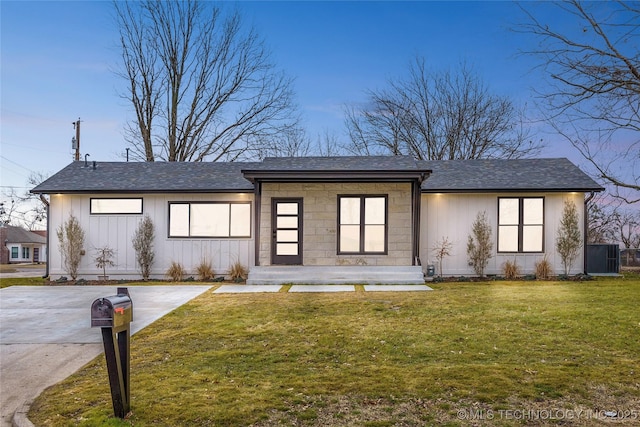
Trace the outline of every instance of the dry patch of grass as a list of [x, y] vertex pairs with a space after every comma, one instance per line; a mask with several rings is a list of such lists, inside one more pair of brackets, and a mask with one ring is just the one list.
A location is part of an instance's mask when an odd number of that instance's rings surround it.
[[434, 285], [435, 291], [422, 293], [274, 294], [203, 294], [132, 337], [132, 413], [126, 421], [113, 419], [105, 365], [102, 357], [39, 396], [29, 415], [37, 426], [80, 425], [192, 426], [205, 425], [391, 426], [446, 425], [546, 425], [559, 420], [517, 418], [515, 411], [570, 411], [582, 409], [581, 418], [560, 419], [562, 425], [595, 425], [607, 421], [587, 417], [588, 411], [633, 410], [637, 416], [625, 419], [625, 425], [640, 425], [640, 365], [637, 358], [640, 353], [640, 280], [605, 279], [592, 282], [534, 282], [452, 283]]

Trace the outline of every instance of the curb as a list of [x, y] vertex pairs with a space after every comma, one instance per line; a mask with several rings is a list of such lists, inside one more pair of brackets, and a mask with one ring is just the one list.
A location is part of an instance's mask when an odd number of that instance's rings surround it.
[[29, 420], [27, 416], [30, 406], [32, 402], [27, 402], [22, 405], [14, 414], [12, 422], [12, 427], [35, 427], [33, 423]]

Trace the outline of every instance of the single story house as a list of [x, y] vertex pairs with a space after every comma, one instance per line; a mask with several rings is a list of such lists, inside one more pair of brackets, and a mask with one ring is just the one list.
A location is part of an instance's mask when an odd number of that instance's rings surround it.
[[35, 263], [46, 262], [47, 256], [46, 244], [47, 240], [45, 236], [35, 232], [27, 230], [21, 227], [8, 225], [2, 225], [0, 228], [0, 239], [3, 243], [1, 263], [5, 264], [16, 263]]
[[[370, 157], [315, 157], [273, 158], [247, 163], [117, 162], [72, 163], [31, 191], [50, 195], [49, 230], [56, 230], [73, 214], [84, 228], [86, 252], [79, 267], [80, 278], [95, 278], [103, 273], [93, 263], [95, 249], [107, 245], [116, 250], [115, 266], [108, 269], [110, 278], [140, 278], [131, 239], [143, 216], [148, 215], [155, 226], [155, 259], [151, 277], [162, 279], [172, 262], [179, 262], [191, 276], [203, 259], [211, 262], [217, 274], [227, 274], [233, 264], [239, 262], [249, 270], [247, 283], [260, 284], [294, 283], [423, 283], [427, 265], [436, 265], [433, 248], [444, 237], [452, 244], [451, 254], [442, 261], [443, 276], [475, 275], [469, 264], [466, 249], [473, 222], [481, 211], [486, 213], [492, 229], [493, 253], [485, 273], [500, 274], [504, 261], [515, 260], [525, 274], [533, 272], [535, 262], [546, 257], [558, 274], [563, 270], [554, 245], [565, 199], [576, 203], [583, 234], [587, 195], [604, 189], [567, 159], [419, 161], [407, 156], [374, 156]], [[51, 243], [49, 273], [53, 278], [66, 274], [57, 241]], [[583, 253], [573, 265], [571, 273], [584, 272]]]

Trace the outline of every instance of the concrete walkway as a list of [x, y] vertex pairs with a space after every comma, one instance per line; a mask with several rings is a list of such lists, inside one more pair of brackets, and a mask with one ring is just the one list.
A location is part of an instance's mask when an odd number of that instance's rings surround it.
[[[343, 292], [355, 292], [355, 285], [294, 285], [290, 286], [276, 285], [247, 285], [240, 284], [236, 285], [221, 285], [212, 293], [275, 293], [279, 292], [302, 293], [320, 293]], [[429, 291], [433, 289], [425, 285], [364, 285], [363, 287], [366, 292], [382, 292], [380, 291], [393, 292]]]

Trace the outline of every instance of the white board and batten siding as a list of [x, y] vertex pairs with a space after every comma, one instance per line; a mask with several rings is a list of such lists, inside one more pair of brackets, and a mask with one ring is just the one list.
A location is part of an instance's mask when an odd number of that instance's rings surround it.
[[254, 265], [254, 227], [251, 223], [251, 238], [183, 238], [169, 237], [169, 202], [251, 202], [252, 212], [254, 207], [252, 194], [244, 193], [235, 194], [218, 193], [214, 194], [111, 194], [99, 197], [104, 198], [124, 198], [141, 197], [143, 201], [143, 214], [90, 214], [90, 199], [96, 196], [62, 194], [52, 195], [50, 211], [51, 247], [49, 267], [51, 278], [56, 279], [61, 276], [69, 276], [62, 262], [56, 231], [69, 217], [70, 212], [76, 217], [85, 233], [85, 252], [80, 265], [78, 278], [95, 279], [103, 274], [95, 265], [96, 249], [107, 245], [115, 250], [115, 267], [107, 267], [107, 274], [110, 279], [137, 279], [141, 277], [135, 259], [135, 252], [132, 245], [133, 236], [144, 215], [148, 215], [153, 222], [155, 230], [154, 250], [155, 254], [155, 261], [151, 270], [151, 278], [164, 279], [167, 270], [173, 261], [180, 263], [187, 270], [187, 275], [197, 278], [196, 269], [203, 259], [210, 260], [216, 275], [225, 275], [232, 264], [238, 261], [248, 268]]
[[[564, 272], [561, 260], [555, 248], [557, 232], [561, 219], [565, 200], [570, 200], [574, 202], [578, 211], [581, 234], [584, 235], [584, 193], [529, 193], [525, 194], [503, 193], [422, 194], [420, 256], [424, 269], [429, 263], [436, 267], [436, 275], [440, 275], [438, 262], [433, 253], [434, 246], [445, 236], [452, 245], [451, 256], [443, 258], [443, 276], [474, 276], [475, 272], [468, 262], [466, 247], [477, 213], [485, 211], [492, 230], [493, 245], [493, 255], [484, 273], [502, 275], [502, 267], [507, 260], [516, 261], [523, 274], [532, 274], [535, 270], [535, 263], [546, 256], [556, 275]], [[544, 197], [544, 222], [543, 253], [497, 253], [498, 197]], [[570, 274], [577, 274], [583, 272], [583, 254], [582, 249], [574, 261]]]

